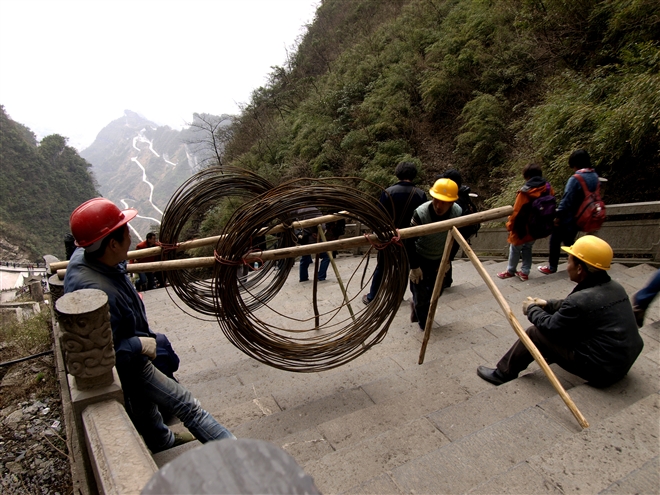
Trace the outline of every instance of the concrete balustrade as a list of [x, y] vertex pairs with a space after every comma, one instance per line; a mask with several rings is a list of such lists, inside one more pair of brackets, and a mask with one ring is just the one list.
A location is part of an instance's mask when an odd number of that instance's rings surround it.
[[[67, 374], [60, 370], [63, 402], [66, 418], [74, 424], [67, 424], [68, 445], [73, 457], [72, 473], [77, 479], [73, 482], [81, 493], [126, 494], [138, 493], [157, 469], [151, 455], [123, 407], [123, 391], [114, 365], [115, 361], [107, 295], [102, 291], [94, 289], [84, 289], [60, 296], [54, 305], [58, 329], [57, 362], [59, 367], [66, 368]], [[89, 476], [93, 471], [94, 477]]]

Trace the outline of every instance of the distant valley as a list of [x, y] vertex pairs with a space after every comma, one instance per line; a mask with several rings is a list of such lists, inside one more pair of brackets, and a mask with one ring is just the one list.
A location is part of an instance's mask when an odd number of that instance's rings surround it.
[[[126, 110], [124, 116], [112, 122], [100, 131], [92, 145], [80, 152], [81, 156], [90, 163], [101, 194], [119, 206], [136, 208], [140, 214], [130, 223], [135, 241], [143, 240], [150, 230], [157, 229], [169, 199], [179, 186], [202, 167], [211, 162], [214, 153], [205, 144], [205, 132], [194, 125], [181, 131], [174, 130], [167, 126], [159, 126], [130, 110]], [[211, 117], [215, 119], [230, 119], [225, 117]]]

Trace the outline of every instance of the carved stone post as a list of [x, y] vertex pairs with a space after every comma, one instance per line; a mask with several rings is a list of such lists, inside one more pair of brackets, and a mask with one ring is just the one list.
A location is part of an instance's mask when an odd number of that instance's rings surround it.
[[65, 295], [59, 298], [55, 306], [61, 329], [60, 343], [64, 353], [68, 372], [75, 377], [75, 382], [78, 389], [83, 390], [106, 386], [112, 383], [114, 379], [112, 370], [115, 363], [109, 308], [107, 295], [102, 291], [94, 289], [83, 289]]
[[115, 362], [108, 299], [104, 291], [93, 289], [82, 289], [60, 296], [54, 305], [60, 331], [60, 345], [68, 373], [67, 377], [74, 417], [77, 445], [72, 447], [82, 454], [86, 473], [92, 473], [92, 465], [85, 441], [88, 436], [85, 431], [82, 414], [90, 405], [113, 400], [123, 405], [123, 392], [114, 366]]
[[51, 295], [51, 299], [52, 307], [55, 308], [56, 303], [59, 298], [64, 294], [64, 282], [59, 278], [57, 274], [53, 274], [55, 275], [50, 276], [48, 280], [49, 290]]

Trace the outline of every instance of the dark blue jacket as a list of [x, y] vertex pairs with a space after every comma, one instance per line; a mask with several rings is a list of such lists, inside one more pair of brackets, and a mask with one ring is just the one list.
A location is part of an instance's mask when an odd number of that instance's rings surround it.
[[[566, 184], [563, 196], [557, 208], [556, 215], [562, 225], [575, 223], [575, 218], [577, 211], [584, 199], [584, 193], [580, 182], [572, 175]], [[582, 169], [575, 172], [583, 176], [590, 192], [595, 191], [599, 183], [598, 174], [592, 169]]]
[[150, 330], [144, 306], [136, 290], [126, 274], [126, 263], [123, 262], [114, 267], [110, 267], [97, 261], [86, 259], [84, 249], [78, 248], [74, 253], [67, 268], [64, 283], [64, 292], [68, 293], [81, 289], [99, 289], [106, 293], [109, 302], [114, 347], [116, 355], [116, 365], [120, 373], [123, 366], [136, 364], [137, 360], [142, 361], [149, 359], [142, 353], [142, 346], [138, 337], [149, 337], [156, 338], [156, 334]]

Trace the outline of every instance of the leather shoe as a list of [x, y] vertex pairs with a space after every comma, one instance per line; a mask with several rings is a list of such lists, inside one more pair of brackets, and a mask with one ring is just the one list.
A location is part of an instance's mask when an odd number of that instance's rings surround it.
[[505, 376], [496, 368], [490, 368], [483, 366], [478, 366], [477, 371], [478, 376], [487, 381], [498, 386], [514, 379], [515, 378], [509, 378]]

